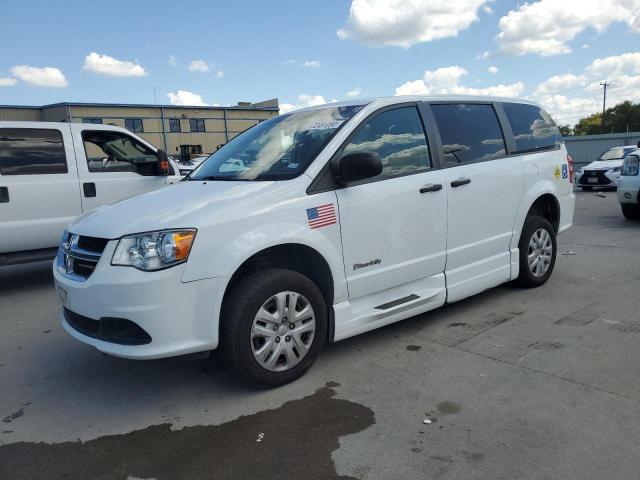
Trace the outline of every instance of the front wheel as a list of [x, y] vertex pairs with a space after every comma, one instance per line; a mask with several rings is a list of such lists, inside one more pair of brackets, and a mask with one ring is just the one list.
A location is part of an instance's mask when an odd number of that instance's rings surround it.
[[555, 264], [557, 249], [556, 234], [554, 228], [546, 218], [535, 215], [533, 216], [528, 216], [524, 225], [519, 244], [519, 276], [516, 281], [520, 286], [528, 288], [540, 286], [546, 282], [552, 273]]
[[622, 211], [625, 218], [631, 220], [640, 220], [640, 205], [626, 204], [621, 204]]
[[249, 275], [236, 285], [224, 302], [220, 348], [224, 362], [252, 383], [267, 387], [274, 387], [290, 382], [299, 377], [313, 364], [319, 355], [327, 335], [327, 308], [321, 292], [309, 278], [297, 272], [285, 269], [271, 268]]

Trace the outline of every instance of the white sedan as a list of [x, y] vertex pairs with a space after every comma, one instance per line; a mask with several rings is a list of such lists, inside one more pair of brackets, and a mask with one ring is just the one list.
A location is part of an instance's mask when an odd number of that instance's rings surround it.
[[620, 176], [624, 158], [630, 153], [638, 148], [633, 145], [624, 146], [611, 148], [603, 152], [597, 160], [578, 170], [576, 175], [575, 184], [580, 187], [585, 191], [590, 191], [595, 187], [611, 187], [616, 188], [618, 180]]

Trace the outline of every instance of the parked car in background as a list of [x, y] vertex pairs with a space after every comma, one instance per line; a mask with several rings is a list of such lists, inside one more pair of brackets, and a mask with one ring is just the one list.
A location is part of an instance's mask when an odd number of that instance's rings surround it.
[[180, 174], [184, 176], [191, 173], [195, 168], [208, 158], [208, 156], [200, 156], [186, 161], [182, 161], [178, 162], [178, 166]]
[[0, 266], [17, 263], [53, 258], [61, 235], [67, 225], [77, 216], [101, 205], [153, 190], [181, 179], [176, 162], [168, 162], [168, 170], [160, 163], [166, 161], [166, 154], [124, 128], [99, 124], [0, 121]]
[[633, 153], [627, 155], [624, 160], [622, 168], [621, 176], [618, 182], [617, 196], [621, 206], [623, 214], [627, 219], [634, 220], [640, 220], [640, 149], [636, 149]]
[[[75, 220], [63, 237], [53, 271], [61, 306], [60, 320], [68, 334], [109, 354], [134, 359], [158, 358], [218, 349], [227, 364], [249, 380], [269, 387], [286, 383], [303, 374], [316, 360], [325, 342], [341, 340], [454, 302], [512, 280], [525, 287], [541, 286], [552, 274], [557, 253], [556, 236], [572, 225], [576, 195], [572, 193], [573, 168], [557, 126], [546, 112], [534, 103], [509, 99], [452, 95], [396, 97], [321, 105], [274, 117], [251, 128], [211, 155], [191, 176], [176, 185], [106, 207]], [[82, 252], [77, 245], [91, 243], [91, 252]]]
[[605, 151], [593, 162], [578, 170], [576, 177], [576, 185], [581, 187], [583, 191], [590, 191], [595, 187], [601, 187], [616, 188], [619, 180], [624, 157], [638, 148], [634, 145], [629, 145], [611, 148]]

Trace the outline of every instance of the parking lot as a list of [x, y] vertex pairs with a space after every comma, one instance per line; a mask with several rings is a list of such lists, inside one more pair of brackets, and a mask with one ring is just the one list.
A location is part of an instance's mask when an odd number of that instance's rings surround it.
[[274, 390], [256, 390], [243, 385], [211, 359], [135, 362], [109, 357], [68, 337], [59, 325], [49, 262], [0, 269], [0, 389], [0, 478], [154, 478], [158, 479], [251, 478], [367, 478], [489, 478], [638, 479], [640, 468], [640, 223], [624, 221], [614, 193], [578, 193], [574, 228], [559, 237], [559, 254], [552, 280], [536, 290], [522, 290], [506, 285], [427, 314], [327, 347], [314, 367], [301, 380]]

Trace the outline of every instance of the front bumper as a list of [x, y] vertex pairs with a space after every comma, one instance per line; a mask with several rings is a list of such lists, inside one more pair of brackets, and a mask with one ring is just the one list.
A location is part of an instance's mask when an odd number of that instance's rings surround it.
[[616, 187], [618, 180], [620, 177], [620, 172], [615, 172], [608, 170], [583, 170], [582, 174], [576, 175], [576, 185], [582, 187]]
[[622, 176], [619, 181], [617, 192], [618, 201], [622, 204], [640, 204], [640, 176]]
[[214, 278], [182, 283], [181, 278], [186, 264], [154, 272], [144, 272], [131, 267], [111, 266], [110, 262], [116, 242], [112, 240], [105, 249], [94, 271], [86, 280], [81, 282], [63, 276], [54, 265], [53, 271], [56, 290], [64, 308], [69, 312], [86, 318], [85, 322], [113, 319], [122, 319], [132, 322], [149, 335], [151, 342], [135, 345], [114, 341], [107, 341], [85, 334], [93, 329], [82, 329], [67, 320], [64, 309], [60, 312], [60, 320], [65, 330], [73, 337], [106, 353], [120, 357], [136, 359], [151, 359], [168, 357], [215, 349], [218, 344], [218, 315], [226, 282], [224, 278]]

